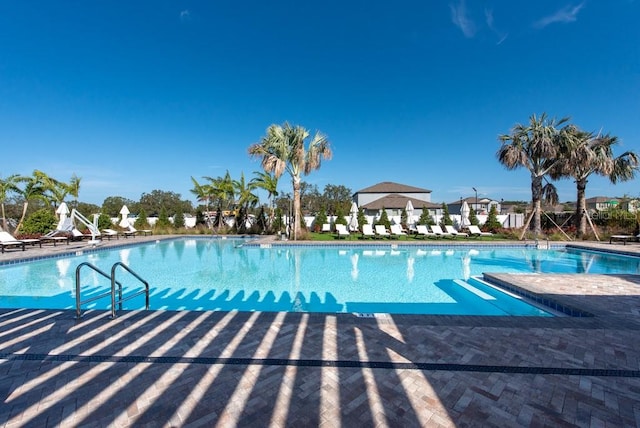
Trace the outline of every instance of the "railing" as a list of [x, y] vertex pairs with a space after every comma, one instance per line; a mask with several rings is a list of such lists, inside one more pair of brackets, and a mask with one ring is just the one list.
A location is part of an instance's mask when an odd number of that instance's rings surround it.
[[[111, 306], [112, 318], [116, 318], [116, 305], [118, 305], [118, 309], [122, 311], [122, 303], [143, 293], [145, 294], [145, 309], [149, 310], [149, 284], [136, 273], [121, 262], [117, 262], [111, 267], [111, 276], [88, 262], [83, 262], [76, 267], [76, 318], [79, 319], [82, 317], [81, 309], [82, 305], [107, 297], [111, 296]], [[90, 297], [83, 301], [81, 299], [81, 269], [85, 266], [111, 281], [110, 291], [105, 293]], [[115, 277], [115, 270], [119, 265], [144, 284], [145, 288], [142, 290], [123, 298], [122, 291], [122, 285]], [[116, 300], [116, 284], [118, 296]]]
[[[149, 310], [149, 284], [135, 272], [127, 266], [121, 262], [116, 262], [111, 269], [111, 298], [112, 318], [116, 318], [116, 303], [121, 307], [123, 302], [142, 294], [145, 294], [145, 310]], [[120, 266], [144, 284], [144, 289], [128, 296], [124, 298], [122, 296], [121, 285], [120, 287], [118, 300], [116, 302], [115, 293], [115, 286], [120, 283], [116, 281], [115, 276], [116, 268]]]

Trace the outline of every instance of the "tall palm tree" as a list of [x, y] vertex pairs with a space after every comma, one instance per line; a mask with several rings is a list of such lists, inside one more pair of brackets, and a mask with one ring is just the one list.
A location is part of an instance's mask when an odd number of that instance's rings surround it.
[[20, 183], [24, 178], [17, 174], [12, 174], [4, 179], [0, 178], [0, 203], [2, 212], [3, 228], [7, 232], [7, 226], [5, 210], [5, 202], [7, 197], [10, 192], [19, 193], [20, 189], [18, 183]]
[[543, 184], [546, 175], [560, 162], [562, 157], [568, 152], [570, 141], [562, 131], [561, 127], [568, 122], [569, 118], [556, 119], [547, 117], [545, 112], [538, 118], [535, 114], [529, 117], [529, 124], [516, 124], [512, 129], [510, 134], [499, 135], [499, 139], [502, 144], [497, 153], [498, 160], [508, 169], [512, 170], [522, 167], [528, 169], [531, 175], [531, 184], [533, 212], [533, 231], [536, 236], [541, 233], [541, 202], [543, 198], [549, 202], [557, 202], [557, 194], [555, 188], [551, 183]]
[[614, 184], [618, 182], [633, 179], [638, 168], [639, 162], [638, 156], [632, 151], [625, 152], [618, 157], [614, 157], [613, 148], [618, 142], [618, 138], [608, 134], [602, 135], [584, 131], [573, 125], [565, 127], [567, 137], [573, 139], [573, 150], [566, 154], [551, 174], [552, 178], [570, 177], [575, 180], [577, 192], [575, 221], [578, 237], [585, 236], [587, 227], [586, 208], [586, 188], [589, 176], [595, 174], [609, 178], [610, 182]]
[[305, 141], [310, 135], [309, 131], [300, 126], [293, 126], [285, 122], [283, 126], [274, 124], [267, 128], [266, 136], [262, 137], [261, 141], [250, 146], [248, 151], [250, 156], [261, 158], [261, 164], [265, 172], [274, 174], [275, 178], [280, 178], [285, 171], [289, 174], [292, 180], [294, 197], [293, 206], [294, 240], [301, 234], [301, 213], [300, 209], [301, 199], [300, 191], [302, 175], [307, 175], [320, 168], [322, 159], [331, 159], [332, 153], [327, 137], [318, 131], [305, 148]]
[[34, 170], [33, 174], [34, 178], [40, 182], [44, 190], [43, 195], [44, 196], [43, 200], [49, 205], [53, 205], [54, 210], [62, 203], [69, 192], [68, 186], [64, 183], [39, 170]]
[[246, 220], [248, 216], [248, 209], [253, 208], [258, 204], [259, 200], [258, 196], [252, 193], [256, 187], [251, 181], [247, 183], [242, 172], [240, 180], [234, 180], [233, 182], [236, 198], [236, 202], [238, 207], [235, 222], [236, 231], [240, 232], [245, 229]]
[[260, 188], [264, 190], [268, 193], [268, 197], [270, 210], [270, 220], [274, 219], [273, 218], [275, 209], [274, 204], [274, 200], [278, 195], [277, 187], [278, 183], [278, 178], [273, 174], [265, 172], [255, 171], [254, 172], [255, 177], [251, 181], [255, 187]]

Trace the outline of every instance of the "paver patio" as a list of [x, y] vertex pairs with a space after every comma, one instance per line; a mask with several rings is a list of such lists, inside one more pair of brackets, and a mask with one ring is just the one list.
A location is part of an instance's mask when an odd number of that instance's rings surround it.
[[[521, 287], [568, 306], [575, 307], [594, 316], [545, 318], [509, 317], [379, 315], [374, 318], [361, 318], [348, 314], [139, 311], [124, 311], [113, 321], [107, 311], [90, 311], [79, 323], [71, 310], [0, 309], [0, 426], [244, 426], [403, 426], [640, 426], [640, 278], [635, 275], [517, 275], [497, 274], [486, 277]], [[603, 248], [635, 252], [640, 246], [599, 244]]]

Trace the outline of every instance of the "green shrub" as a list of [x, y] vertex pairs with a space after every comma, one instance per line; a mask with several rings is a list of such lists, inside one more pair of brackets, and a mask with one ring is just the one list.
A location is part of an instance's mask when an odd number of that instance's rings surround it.
[[181, 208], [177, 206], [176, 211], [174, 218], [173, 225], [175, 229], [180, 229], [185, 227], [185, 223], [184, 214]]
[[347, 221], [344, 213], [341, 206], [338, 205], [336, 209], [336, 218], [334, 222], [334, 224], [336, 224], [347, 225]]
[[498, 221], [497, 216], [497, 212], [496, 205], [492, 205], [489, 212], [487, 220], [485, 223], [484, 228], [485, 229], [489, 231], [494, 232], [501, 228], [502, 226], [500, 222]]
[[420, 225], [433, 225], [434, 221], [427, 208], [423, 206], [422, 211], [417, 223]]
[[385, 208], [383, 206], [382, 208], [382, 212], [380, 216], [375, 223], [375, 225], [384, 225], [387, 229], [391, 227], [391, 223], [389, 219]]
[[26, 234], [43, 234], [47, 233], [55, 228], [58, 220], [53, 212], [47, 208], [42, 208], [29, 215], [25, 220], [21, 228], [20, 232]]
[[316, 216], [313, 227], [313, 232], [318, 232], [322, 230], [322, 225], [328, 223], [327, 218], [326, 212], [324, 207], [321, 207], [320, 210]]
[[156, 228], [164, 230], [172, 227], [172, 224], [168, 216], [167, 211], [163, 206], [160, 211], [158, 219], [155, 225]]
[[140, 208], [137, 219], [136, 219], [133, 226], [139, 229], [145, 229], [150, 227], [145, 209], [144, 208]]
[[99, 230], [113, 228], [114, 224], [113, 224], [110, 216], [105, 213], [101, 213], [98, 218], [98, 226]]
[[443, 201], [442, 205], [443, 215], [440, 223], [443, 227], [446, 225], [453, 225], [453, 222], [451, 218], [448, 210], [448, 206]]

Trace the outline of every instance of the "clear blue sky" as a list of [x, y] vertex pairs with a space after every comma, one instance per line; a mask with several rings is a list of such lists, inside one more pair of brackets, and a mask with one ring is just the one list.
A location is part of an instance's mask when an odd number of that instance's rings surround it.
[[[530, 178], [527, 170], [507, 171], [497, 162], [498, 136], [536, 112], [558, 117], [568, 116], [584, 130], [609, 132], [621, 138], [616, 154], [629, 150], [640, 152], [640, 1], [460, 1], [214, 1], [2, 1], [0, 7], [0, 177], [39, 170], [67, 182], [73, 173], [81, 177], [80, 201], [100, 204], [109, 195], [135, 199], [155, 189], [173, 191], [193, 201], [191, 175], [204, 183], [203, 176], [222, 176], [227, 169], [235, 179], [243, 172], [248, 180], [261, 165], [247, 156], [247, 146], [260, 140], [269, 124], [288, 121], [329, 135], [335, 157], [305, 179], [323, 189], [326, 184], [342, 184], [355, 191], [384, 180], [432, 189], [432, 202], [452, 201], [473, 195], [472, 186], [488, 198], [530, 200]], [[587, 196], [640, 196], [637, 179], [614, 187], [594, 176], [587, 187]], [[561, 200], [575, 200], [574, 183], [569, 180], [558, 182]], [[290, 180], [284, 175], [278, 187], [285, 192], [291, 189]]]

